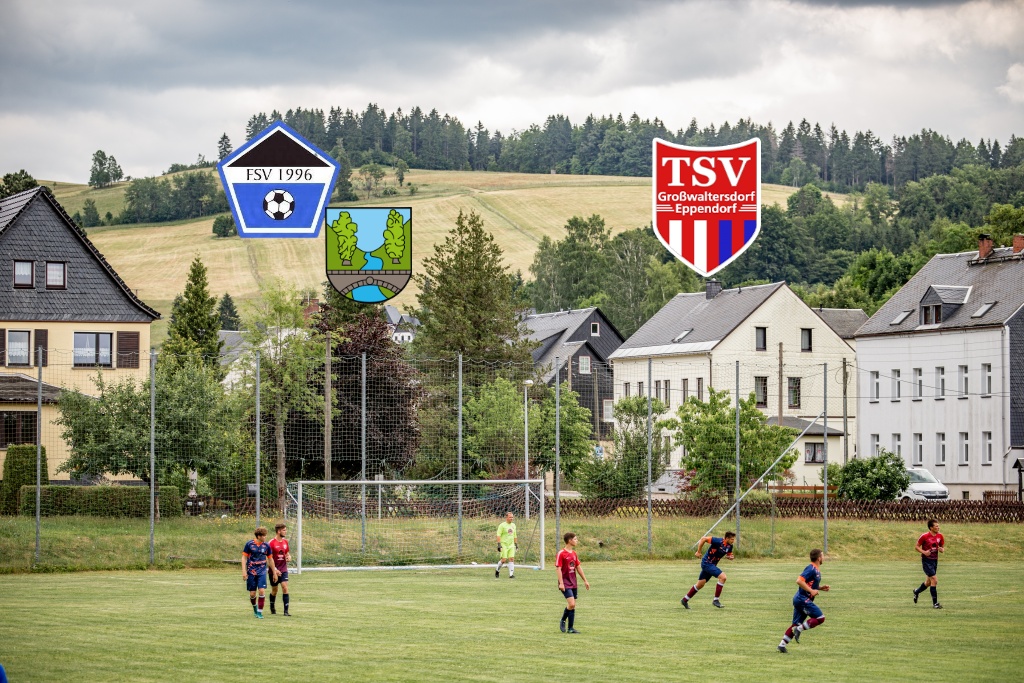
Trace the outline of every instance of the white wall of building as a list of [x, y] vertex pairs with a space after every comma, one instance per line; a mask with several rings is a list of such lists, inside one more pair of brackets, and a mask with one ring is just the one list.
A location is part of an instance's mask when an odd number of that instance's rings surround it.
[[[981, 499], [983, 490], [1002, 489], [1004, 482], [1016, 481], [1016, 477], [1003, 457], [1009, 446], [1009, 389], [1007, 368], [1009, 341], [1002, 328], [970, 330], [957, 330], [876, 337], [863, 337], [858, 340], [859, 425], [858, 438], [864, 455], [870, 455], [874, 438], [885, 449], [894, 450], [895, 435], [899, 435], [899, 447], [908, 466], [923, 466], [950, 488], [950, 499], [961, 499], [966, 491], [972, 500]], [[967, 367], [968, 394], [961, 393], [961, 366]], [[936, 378], [936, 368], [943, 368], [945, 387], [943, 396]], [[921, 463], [915, 461], [914, 446], [917, 433], [921, 440]], [[915, 369], [920, 369], [923, 391], [916, 397]], [[984, 366], [991, 366], [991, 392], [987, 391]], [[940, 433], [945, 437], [945, 463], [939, 456]], [[967, 463], [962, 460], [962, 435], [966, 435]], [[877, 372], [878, 396], [874, 396], [875, 376]]]

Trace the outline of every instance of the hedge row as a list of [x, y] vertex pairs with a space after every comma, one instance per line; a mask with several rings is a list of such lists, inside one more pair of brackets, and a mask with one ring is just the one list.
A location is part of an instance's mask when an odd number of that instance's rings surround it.
[[[148, 517], [150, 509], [150, 488], [142, 486], [72, 486], [46, 485], [41, 487], [40, 509], [43, 516], [68, 515], [82, 515], [116, 517]], [[161, 517], [178, 517], [184, 514], [179, 489], [173, 486], [161, 486], [158, 490], [159, 513]], [[20, 500], [20, 513], [27, 515], [35, 515], [35, 486], [22, 486]]]
[[[23, 486], [31, 485], [33, 489], [36, 481], [37, 446], [29, 444], [8, 446], [3, 471], [3, 479], [0, 483], [0, 515], [15, 515], [19, 508], [19, 502], [18, 495]], [[41, 481], [45, 482], [49, 481], [45, 447], [41, 447]]]

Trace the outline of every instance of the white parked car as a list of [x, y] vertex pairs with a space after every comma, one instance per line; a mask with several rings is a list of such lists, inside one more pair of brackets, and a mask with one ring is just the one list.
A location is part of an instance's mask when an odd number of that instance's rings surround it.
[[908, 468], [907, 472], [910, 477], [910, 483], [907, 489], [900, 494], [900, 499], [906, 501], [913, 500], [936, 501], [944, 501], [948, 499], [948, 489], [935, 478], [928, 470], [921, 468]]

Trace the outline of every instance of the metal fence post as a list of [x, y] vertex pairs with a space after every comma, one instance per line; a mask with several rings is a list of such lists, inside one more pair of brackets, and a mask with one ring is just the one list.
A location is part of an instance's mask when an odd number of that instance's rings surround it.
[[561, 369], [560, 358], [556, 356], [555, 363], [556, 372], [555, 377], [555, 462], [554, 489], [555, 515], [556, 547], [558, 547], [558, 540], [560, 537], [560, 375]]
[[150, 354], [150, 392], [151, 396], [150, 415], [150, 527], [149, 550], [149, 564], [155, 564], [155, 489], [156, 482], [155, 459], [155, 416], [156, 394], [156, 378], [155, 374], [156, 354], [151, 347]]
[[460, 558], [462, 553], [463, 533], [463, 487], [461, 483], [463, 476], [463, 356], [459, 352], [458, 359], [458, 449], [457, 478], [460, 482], [458, 486], [458, 551]]
[[737, 359], [736, 364], [735, 391], [735, 425], [736, 459], [735, 494], [737, 499], [736, 504], [736, 545], [739, 546], [740, 540], [741, 517], [739, 496], [741, 495], [740, 480], [741, 459], [740, 456], [740, 415], [741, 411], [740, 402], [740, 364]]
[[[524, 475], [524, 479], [528, 481], [529, 475], [529, 431], [528, 408], [528, 392], [530, 383], [524, 385]], [[530, 486], [528, 482], [525, 485], [525, 492], [524, 501], [525, 505], [524, 516], [527, 521], [530, 517]]]
[[[333, 480], [331, 463], [332, 449], [332, 356], [330, 331], [326, 331], [325, 338], [326, 355], [325, 362], [325, 401], [324, 406], [325, 416], [324, 435], [324, 480], [329, 481]], [[330, 485], [326, 485], [325, 489], [328, 518], [332, 518], [332, 498]]]
[[36, 443], [37, 447], [36, 480], [35, 521], [35, 564], [39, 562], [40, 558], [41, 538], [41, 440], [42, 408], [42, 385], [43, 347], [39, 347], [37, 351], [37, 368], [38, 372], [37, 389], [37, 396]]
[[844, 443], [844, 454], [843, 462], [845, 467], [848, 461], [849, 451], [848, 409], [848, 383], [847, 360], [844, 356], [843, 361], [843, 421]]
[[[366, 351], [361, 354], [361, 474], [361, 480], [365, 482], [367, 473], [366, 462]], [[364, 482], [361, 486], [361, 551], [365, 553], [366, 547], [366, 486]]]
[[824, 399], [823, 414], [823, 431], [824, 435], [823, 456], [823, 470], [824, 474], [823, 479], [824, 488], [823, 493], [823, 550], [827, 555], [828, 549], [828, 437], [828, 394], [827, 390], [828, 376], [828, 365], [826, 361], [824, 365], [824, 370], [823, 395]]
[[256, 446], [255, 457], [256, 479], [256, 497], [255, 506], [256, 526], [260, 527], [261, 503], [261, 411], [260, 400], [261, 396], [260, 389], [261, 384], [260, 375], [260, 352], [256, 349], [255, 356], [255, 428]]
[[648, 357], [647, 397], [648, 414], [647, 425], [647, 444], [648, 448], [647, 457], [647, 509], [648, 553], [653, 554], [652, 506], [652, 491], [653, 487], [652, 474], [653, 429], [652, 410], [652, 358]]

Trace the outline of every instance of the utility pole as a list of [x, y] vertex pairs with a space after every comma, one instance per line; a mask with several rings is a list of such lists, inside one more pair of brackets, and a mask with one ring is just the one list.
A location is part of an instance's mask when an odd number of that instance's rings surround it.
[[779, 341], [778, 374], [778, 422], [779, 426], [783, 426], [783, 347], [783, 343]]
[[844, 467], [847, 463], [849, 454], [848, 408], [847, 398], [848, 390], [847, 359], [844, 356], [843, 361], [843, 421], [844, 443]]

